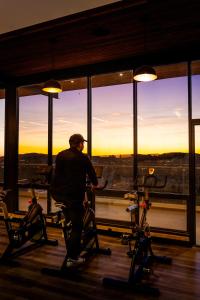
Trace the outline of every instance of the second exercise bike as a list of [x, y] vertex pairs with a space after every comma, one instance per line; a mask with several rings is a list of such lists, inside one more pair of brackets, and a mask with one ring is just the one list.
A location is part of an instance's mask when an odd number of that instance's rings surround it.
[[[128, 280], [123, 280], [107, 277], [103, 279], [104, 286], [107, 286], [117, 288], [129, 289], [133, 291], [158, 296], [160, 293], [159, 289], [143, 282], [143, 280], [153, 273], [153, 263], [156, 262], [166, 264], [171, 264], [171, 258], [164, 256], [158, 256], [154, 254], [152, 247], [152, 243], [150, 227], [147, 221], [147, 213], [151, 207], [151, 203], [149, 197], [149, 188], [164, 188], [168, 178], [165, 176], [161, 179], [154, 174], [154, 169], [150, 167], [146, 176], [138, 176], [136, 184], [138, 189], [125, 195], [125, 199], [131, 200], [132, 204], [126, 210], [130, 215], [131, 223], [130, 221], [131, 234], [125, 234], [122, 238], [122, 244], [129, 244], [129, 250], [127, 253], [131, 260], [131, 264], [130, 266]], [[134, 246], [131, 245], [134, 241]], [[139, 221], [139, 215], [141, 216]]]
[[29, 205], [27, 213], [24, 215], [20, 215], [16, 213], [12, 214], [8, 212], [6, 203], [9, 196], [9, 190], [7, 190], [0, 192], [0, 209], [2, 213], [8, 237], [8, 244], [5, 250], [0, 259], [0, 263], [4, 263], [8, 264], [8, 262], [15, 258], [28, 252], [40, 246], [45, 245], [51, 245], [55, 246], [58, 245], [58, 241], [49, 239], [47, 235], [45, 218], [43, 214], [43, 210], [41, 206], [38, 202], [34, 187], [36, 180], [32, 180], [28, 186], [31, 186], [31, 190], [32, 196]]

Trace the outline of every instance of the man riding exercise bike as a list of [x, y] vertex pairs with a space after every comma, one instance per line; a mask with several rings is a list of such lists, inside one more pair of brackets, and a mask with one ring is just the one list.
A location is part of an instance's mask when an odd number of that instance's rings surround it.
[[85, 193], [85, 189], [86, 177], [88, 176], [91, 182], [94, 187], [98, 185], [98, 182], [96, 174], [91, 162], [87, 155], [82, 153], [84, 146], [84, 142], [87, 142], [81, 134], [73, 134], [69, 140], [70, 148], [62, 151], [58, 154], [56, 158], [55, 173], [53, 179], [51, 190], [52, 195], [55, 200], [59, 202], [63, 203], [64, 207], [63, 212], [66, 220], [70, 220], [72, 224], [70, 236], [68, 242], [68, 258], [66, 262], [66, 266], [68, 267], [77, 265], [83, 262], [83, 258], [79, 257], [81, 249], [81, 237], [83, 226], [84, 203]]

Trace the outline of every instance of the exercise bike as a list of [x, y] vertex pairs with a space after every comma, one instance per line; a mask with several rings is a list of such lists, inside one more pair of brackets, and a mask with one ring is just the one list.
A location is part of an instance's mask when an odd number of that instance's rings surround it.
[[[80, 270], [84, 267], [85, 263], [89, 260], [89, 258], [96, 254], [101, 254], [108, 255], [112, 254], [110, 248], [106, 248], [104, 249], [100, 247], [98, 238], [97, 229], [95, 218], [95, 192], [91, 184], [87, 181], [86, 187], [86, 191], [85, 196], [87, 199], [87, 203], [84, 214], [83, 219], [83, 228], [81, 240], [81, 251], [80, 256], [86, 261], [81, 265], [73, 267], [67, 267], [67, 261], [68, 257], [67, 250], [67, 246], [71, 231], [71, 225], [72, 227], [71, 221], [66, 220], [62, 211], [67, 208], [61, 203], [57, 202], [56, 206], [60, 209], [58, 221], [62, 226], [63, 234], [65, 242], [66, 250], [66, 254], [62, 264], [59, 269], [45, 268], [42, 269], [42, 273], [54, 276], [68, 277], [72, 279], [74, 275], [77, 276]], [[103, 186], [97, 187], [96, 190], [101, 190], [105, 188], [107, 184], [107, 181]]]
[[27, 213], [23, 216], [16, 214], [9, 214], [7, 208], [6, 202], [9, 196], [9, 190], [7, 190], [0, 192], [0, 209], [2, 212], [5, 225], [8, 237], [9, 243], [7, 247], [2, 255], [0, 259], [0, 263], [8, 263], [10, 260], [28, 252], [42, 245], [51, 245], [55, 246], [58, 245], [58, 241], [48, 239], [46, 228], [45, 218], [43, 214], [41, 205], [37, 202], [37, 198], [33, 186], [36, 180], [32, 180], [31, 187], [32, 197], [30, 201]]
[[[150, 167], [146, 176], [138, 176], [136, 180], [137, 190], [127, 194], [125, 194], [125, 198], [133, 202], [126, 210], [130, 215], [130, 222], [131, 234], [125, 234], [122, 238], [122, 244], [129, 244], [129, 250], [127, 253], [131, 260], [131, 264], [127, 281], [119, 280], [112, 278], [104, 278], [103, 281], [104, 286], [119, 287], [132, 290], [136, 292], [140, 292], [157, 296], [160, 294], [159, 289], [143, 283], [142, 280], [154, 272], [152, 268], [154, 262], [167, 264], [171, 264], [172, 260], [170, 257], [162, 256], [158, 256], [154, 254], [151, 244], [151, 238], [150, 227], [147, 221], [147, 213], [151, 206], [151, 203], [149, 199], [149, 188], [164, 188], [167, 181], [167, 176], [163, 176], [163, 180], [159, 180], [158, 176], [154, 175], [154, 169]], [[142, 210], [141, 216], [139, 221], [140, 210]], [[134, 240], [134, 246], [132, 249], [132, 243]]]

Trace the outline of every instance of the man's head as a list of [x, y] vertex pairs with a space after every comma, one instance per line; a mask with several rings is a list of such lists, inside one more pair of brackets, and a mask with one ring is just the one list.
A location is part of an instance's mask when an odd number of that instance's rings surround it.
[[70, 137], [69, 142], [71, 148], [76, 148], [80, 150], [81, 151], [82, 151], [84, 147], [84, 143], [85, 141], [87, 142], [81, 134], [74, 134]]

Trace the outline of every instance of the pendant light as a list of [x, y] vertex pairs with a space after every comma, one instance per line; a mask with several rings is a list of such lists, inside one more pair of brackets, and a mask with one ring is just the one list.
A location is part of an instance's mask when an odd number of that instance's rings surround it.
[[[143, 65], [135, 70], [133, 77], [134, 80], [137, 81], [143, 82], [152, 81], [156, 79], [157, 79], [157, 75], [155, 69], [152, 67], [147, 65]], [[148, 23], [147, 25], [148, 17], [147, 13], [145, 13], [143, 20], [142, 20], [144, 24], [144, 56], [146, 60], [147, 52], [147, 29]]]
[[49, 80], [46, 82], [45, 83], [43, 86], [42, 91], [49, 93], [58, 93], [62, 92], [62, 88], [59, 82], [53, 79]]
[[[49, 93], [53, 93], [53, 94], [62, 92], [62, 88], [60, 83], [57, 80], [53, 79], [49, 79], [51, 80], [46, 81], [43, 86], [42, 89], [43, 92]], [[54, 55], [55, 55], [54, 51], [54, 47], [55, 39], [50, 39], [49, 41], [51, 50], [50, 55], [51, 53], [51, 64], [52, 72], [54, 69]]]
[[136, 70], [134, 74], [134, 80], [143, 82], [152, 81], [156, 79], [157, 79], [157, 75], [155, 71], [155, 69], [150, 66], [146, 66], [148, 65], [140, 67], [137, 69]]

